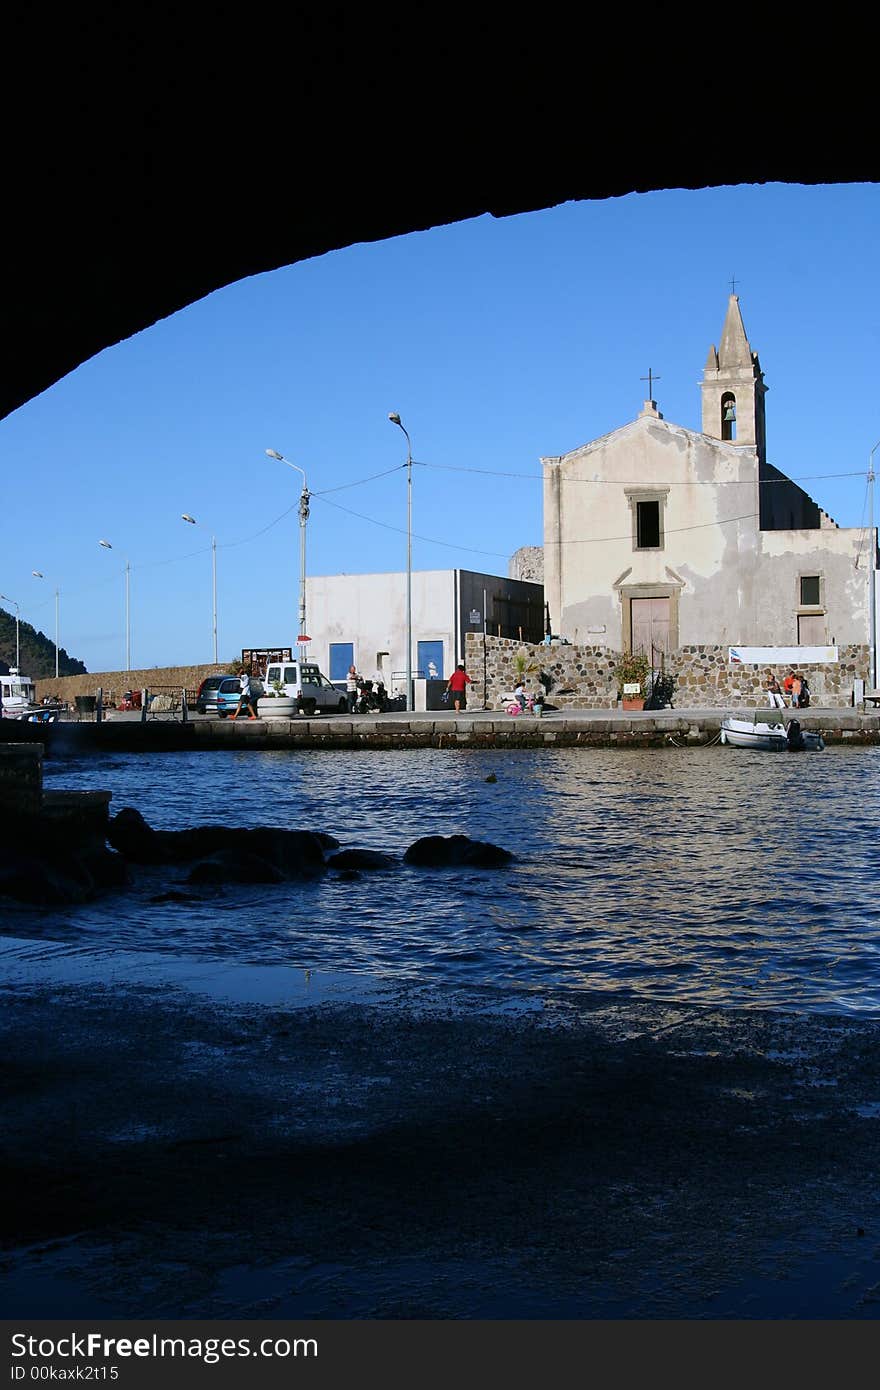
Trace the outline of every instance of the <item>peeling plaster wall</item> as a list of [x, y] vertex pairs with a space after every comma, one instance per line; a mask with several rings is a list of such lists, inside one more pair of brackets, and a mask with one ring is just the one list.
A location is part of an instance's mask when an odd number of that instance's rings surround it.
[[[855, 568], [855, 557], [865, 540], [856, 528], [773, 531], [759, 530], [758, 461], [754, 449], [709, 438], [647, 414], [632, 423], [559, 459], [544, 459], [545, 543], [545, 588], [551, 607], [552, 630], [578, 643], [601, 642], [617, 648], [625, 645], [624, 604], [636, 586], [679, 590], [678, 645], [731, 644], [797, 644], [801, 576], [817, 574], [821, 577], [826, 643], [847, 644], [865, 643], [868, 627], [867, 570]], [[633, 512], [626, 489], [654, 491], [661, 496], [663, 543], [660, 549], [636, 550], [633, 541]]]

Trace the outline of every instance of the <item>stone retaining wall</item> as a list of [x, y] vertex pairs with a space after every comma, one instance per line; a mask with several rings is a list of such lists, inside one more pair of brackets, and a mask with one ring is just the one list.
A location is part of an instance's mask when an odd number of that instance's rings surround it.
[[81, 674], [59, 678], [49, 677], [35, 681], [37, 701], [49, 696], [73, 704], [76, 696], [97, 694], [98, 688], [102, 689], [105, 703], [117, 703], [125, 690], [160, 689], [167, 686], [177, 689], [197, 690], [202, 680], [209, 675], [226, 673], [231, 668], [226, 664], [141, 669], [128, 672], [115, 671]]
[[[89, 752], [178, 752], [186, 750], [311, 749], [363, 750], [561, 748], [679, 748], [718, 745], [723, 712], [675, 710], [627, 714], [608, 709], [603, 716], [573, 713], [512, 717], [505, 714], [416, 719], [331, 717], [239, 721], [200, 719], [184, 723], [178, 720], [118, 720], [33, 725], [7, 719], [0, 728], [0, 737], [10, 743], [42, 742], [46, 747], [80, 755]], [[821, 732], [826, 744], [855, 747], [880, 746], [880, 711], [811, 709], [798, 716], [804, 730]], [[728, 750], [723, 756], [736, 757], [739, 750]]]
[[[552, 679], [548, 700], [559, 709], [614, 709], [618, 701], [617, 664], [622, 653], [603, 646], [526, 644], [510, 639], [467, 633], [465, 663], [473, 683], [468, 692], [470, 704], [484, 708], [484, 671], [487, 709], [501, 708], [503, 695], [512, 690], [517, 678], [516, 656], [524, 656], [527, 663], [526, 690], [536, 691], [542, 671]], [[682, 708], [753, 707], [767, 703], [763, 685], [769, 668], [755, 665], [729, 665], [727, 645], [681, 647], [667, 658], [665, 671], [675, 677], [674, 705]], [[839, 648], [839, 662], [804, 666], [814, 706], [826, 708], [851, 708], [854, 680], [860, 677], [868, 682], [869, 648], [865, 645]], [[781, 682], [788, 668], [778, 667], [775, 672]]]
[[[37, 816], [42, 805], [42, 746], [35, 742], [25, 745], [0, 745], [0, 807], [5, 818], [10, 817], [12, 821], [21, 816]], [[11, 722], [4, 720], [4, 724]]]

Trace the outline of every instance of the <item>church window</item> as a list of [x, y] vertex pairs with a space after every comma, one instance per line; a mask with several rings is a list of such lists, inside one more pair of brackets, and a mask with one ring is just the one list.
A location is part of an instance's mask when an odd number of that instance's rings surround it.
[[800, 577], [800, 605], [805, 606], [817, 606], [821, 603], [820, 592], [820, 575], [806, 575]]
[[637, 502], [637, 549], [652, 549], [659, 548], [660, 542], [660, 511], [659, 502], [655, 500]]
[[632, 517], [632, 545], [634, 550], [661, 550], [665, 548], [664, 529], [664, 517], [668, 488], [643, 488], [633, 487], [625, 490]]

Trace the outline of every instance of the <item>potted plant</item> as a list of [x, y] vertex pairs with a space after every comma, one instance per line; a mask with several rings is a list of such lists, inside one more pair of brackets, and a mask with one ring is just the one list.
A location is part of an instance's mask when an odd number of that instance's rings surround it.
[[646, 653], [642, 651], [633, 652], [624, 652], [617, 663], [618, 695], [624, 710], [639, 710], [644, 708], [646, 685], [649, 672], [649, 661]]
[[269, 687], [258, 700], [258, 712], [261, 718], [294, 718], [297, 713], [297, 702], [295, 698], [286, 694], [284, 687], [280, 680], [276, 679], [270, 683]]

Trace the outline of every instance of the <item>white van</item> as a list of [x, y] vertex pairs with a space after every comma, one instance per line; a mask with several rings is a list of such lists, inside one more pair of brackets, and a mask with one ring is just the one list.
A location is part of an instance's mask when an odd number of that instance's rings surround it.
[[282, 687], [285, 695], [295, 698], [304, 714], [312, 714], [316, 711], [348, 712], [347, 696], [324, 677], [315, 663], [293, 660], [282, 662], [270, 662], [267, 667], [263, 683], [267, 692], [277, 687], [276, 683]]

